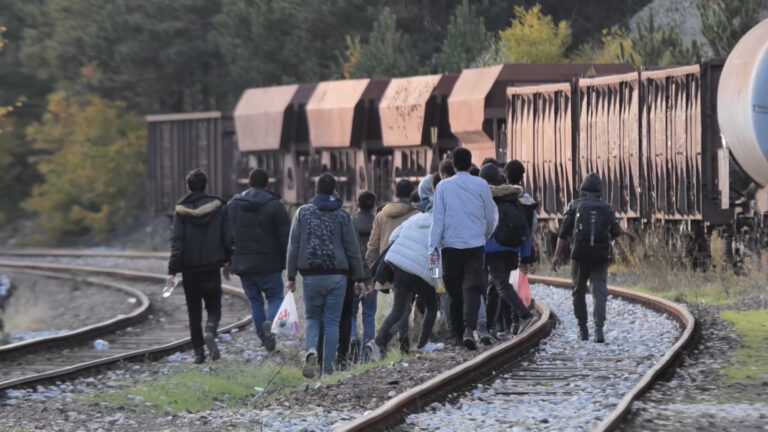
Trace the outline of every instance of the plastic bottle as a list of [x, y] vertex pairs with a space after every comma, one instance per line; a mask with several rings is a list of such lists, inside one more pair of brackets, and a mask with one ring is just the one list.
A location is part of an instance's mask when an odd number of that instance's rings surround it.
[[162, 293], [162, 297], [165, 298], [169, 297], [171, 295], [175, 288], [181, 285], [183, 281], [182, 280], [182, 276], [177, 274], [174, 278], [174, 282], [172, 286], [170, 287], [169, 288], [166, 284], [163, 288]]

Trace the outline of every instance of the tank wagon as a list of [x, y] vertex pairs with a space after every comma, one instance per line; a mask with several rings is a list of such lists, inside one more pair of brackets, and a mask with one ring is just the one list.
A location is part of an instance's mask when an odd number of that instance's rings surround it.
[[568, 202], [576, 196], [583, 175], [594, 170], [603, 178], [604, 196], [616, 209], [626, 227], [659, 223], [702, 239], [714, 227], [721, 228], [729, 244], [726, 254], [739, 254], [748, 243], [758, 250], [768, 207], [768, 119], [768, 43], [768, 20], [748, 33], [725, 62], [716, 60], [698, 65], [637, 71], [627, 64], [573, 64], [503, 65], [465, 70], [459, 75], [434, 75], [389, 79], [361, 79], [247, 89], [232, 113], [201, 113], [148, 116], [148, 177], [150, 205], [155, 213], [171, 211], [173, 200], [183, 192], [183, 172], [198, 165], [211, 172], [213, 191], [227, 198], [246, 186], [248, 170], [258, 166], [269, 172], [271, 187], [290, 206], [298, 206], [312, 197], [314, 180], [323, 172], [332, 172], [339, 180], [339, 194], [350, 209], [358, 192], [372, 189], [383, 203], [392, 199], [394, 183], [402, 178], [416, 181], [429, 172], [457, 146], [469, 148], [476, 163], [489, 156], [504, 161], [518, 158], [527, 165], [526, 189], [541, 204], [539, 218], [554, 232]]

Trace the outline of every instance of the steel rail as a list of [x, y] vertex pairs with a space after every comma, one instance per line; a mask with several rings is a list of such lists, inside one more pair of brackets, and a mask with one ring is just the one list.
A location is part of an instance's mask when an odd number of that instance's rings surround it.
[[348, 432], [358, 431], [381, 430], [398, 423], [407, 414], [420, 411], [424, 407], [452, 391], [489, 376], [495, 371], [503, 368], [532, 350], [543, 339], [549, 335], [554, 324], [555, 316], [546, 305], [536, 302], [535, 306], [539, 314], [537, 322], [522, 334], [487, 351], [389, 400], [377, 409], [366, 415], [339, 426], [333, 430]]
[[[78, 373], [86, 370], [129, 359], [144, 357], [156, 357], [189, 345], [191, 341], [190, 337], [174, 340], [164, 344], [135, 350], [112, 356], [75, 364], [62, 368], [0, 382], [0, 390], [17, 386]], [[40, 269], [47, 270], [99, 274], [107, 276], [131, 279], [145, 280], [155, 282], [165, 281], [166, 276], [149, 273], [127, 270], [47, 263], [6, 260], [0, 260], [0, 267], [15, 269]], [[251, 317], [248, 316], [221, 328], [219, 332], [226, 332], [234, 328], [242, 328], [251, 323]], [[223, 292], [247, 301], [247, 297], [241, 289], [227, 285], [222, 285]]]
[[0, 248], [0, 256], [16, 256], [39, 257], [45, 256], [64, 257], [96, 257], [119, 258], [155, 259], [167, 259], [169, 256], [169, 252], [122, 251], [77, 250], [73, 249], [45, 248]]
[[[658, 360], [654, 366], [647, 371], [636, 385], [628, 392], [624, 396], [611, 413], [597, 426], [596, 431], [609, 431], [616, 428], [630, 412], [632, 403], [644, 393], [663, 373], [672, 369], [677, 359], [684, 350], [693, 340], [696, 321], [692, 314], [682, 305], [651, 295], [613, 286], [608, 286], [608, 293], [665, 313], [673, 317], [683, 326], [683, 330], [676, 343], [668, 349], [664, 355]], [[572, 281], [565, 279], [530, 275], [529, 280], [534, 283], [541, 283], [554, 286], [569, 288], [573, 286]]]
[[[117, 330], [131, 326], [144, 321], [149, 314], [150, 302], [148, 296], [139, 290], [128, 286], [90, 278], [84, 278], [86, 282], [96, 286], [104, 286], [124, 293], [137, 298], [139, 305], [128, 314], [121, 314], [113, 318], [97, 323], [78, 328], [68, 332], [56, 335], [32, 339], [0, 346], [0, 357], [23, 354], [36, 350], [48, 349], [64, 343], [77, 342], [113, 332]], [[16, 269], [20, 273], [34, 274], [52, 278], [69, 279], [69, 276], [59, 273], [32, 271], [28, 269]]]

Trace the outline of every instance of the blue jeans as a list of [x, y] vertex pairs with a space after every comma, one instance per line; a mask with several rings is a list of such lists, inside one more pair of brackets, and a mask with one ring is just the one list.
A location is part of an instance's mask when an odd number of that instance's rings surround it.
[[324, 336], [323, 357], [323, 373], [330, 374], [334, 372], [333, 364], [336, 354], [339, 336], [339, 325], [346, 289], [347, 279], [345, 275], [312, 275], [303, 278], [303, 292], [307, 325], [306, 334], [306, 351], [316, 351], [321, 327]]
[[357, 320], [359, 306], [362, 302], [363, 344], [367, 343], [375, 337], [375, 320], [377, 309], [377, 291], [374, 290], [372, 293], [367, 296], [361, 298], [355, 294], [353, 301], [352, 318], [352, 339], [359, 339]]
[[[257, 336], [263, 340], [265, 336], [263, 329], [263, 323], [266, 321], [273, 321], [282, 303], [284, 292], [283, 282], [281, 273], [273, 273], [269, 274], [260, 274], [244, 275], [240, 276], [242, 283], [243, 289], [249, 300], [253, 322], [255, 327]], [[265, 303], [264, 296], [268, 303], [268, 308], [265, 314]]]

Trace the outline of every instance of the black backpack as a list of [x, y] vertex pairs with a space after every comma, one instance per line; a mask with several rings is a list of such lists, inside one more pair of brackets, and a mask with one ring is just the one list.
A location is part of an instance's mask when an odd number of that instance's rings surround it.
[[522, 246], [530, 230], [529, 221], [530, 220], [529, 213], [523, 204], [517, 199], [500, 202], [498, 206], [499, 216], [498, 224], [493, 235], [496, 242], [503, 246], [510, 247], [518, 247]]
[[611, 237], [608, 228], [609, 227], [608, 214], [609, 207], [602, 202], [596, 200], [593, 202], [586, 201], [576, 209], [573, 237], [573, 248], [571, 254], [571, 258], [581, 263], [594, 265], [609, 263]]

